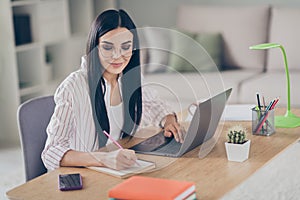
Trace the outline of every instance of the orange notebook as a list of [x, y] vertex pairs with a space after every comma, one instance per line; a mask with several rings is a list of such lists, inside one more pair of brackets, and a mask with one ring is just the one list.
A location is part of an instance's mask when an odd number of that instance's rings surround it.
[[148, 177], [140, 176], [133, 176], [129, 178], [121, 183], [110, 189], [108, 195], [110, 199], [119, 199], [142, 200], [147, 200], [151, 199], [162, 200], [185, 199], [195, 192], [195, 184], [192, 182], [171, 180], [165, 179]]

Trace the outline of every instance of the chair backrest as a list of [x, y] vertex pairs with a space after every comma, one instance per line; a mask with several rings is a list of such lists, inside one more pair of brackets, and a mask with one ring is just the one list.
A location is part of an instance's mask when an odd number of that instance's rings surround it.
[[23, 152], [25, 168], [26, 182], [34, 178], [47, 172], [47, 170], [44, 165], [41, 158], [41, 154], [44, 148], [47, 136], [46, 129], [54, 110], [55, 105], [53, 96], [47, 96], [43, 97], [38, 97], [27, 101], [20, 105], [18, 109], [18, 121], [19, 133]]

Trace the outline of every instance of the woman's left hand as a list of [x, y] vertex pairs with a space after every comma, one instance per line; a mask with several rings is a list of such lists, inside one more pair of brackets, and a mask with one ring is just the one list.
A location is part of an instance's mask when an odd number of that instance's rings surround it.
[[178, 123], [176, 118], [175, 115], [169, 114], [171, 115], [167, 115], [166, 118], [164, 126], [164, 136], [166, 137], [170, 137], [174, 136], [175, 140], [178, 142], [183, 143], [184, 138], [185, 134], [185, 133], [181, 127], [179, 123]]

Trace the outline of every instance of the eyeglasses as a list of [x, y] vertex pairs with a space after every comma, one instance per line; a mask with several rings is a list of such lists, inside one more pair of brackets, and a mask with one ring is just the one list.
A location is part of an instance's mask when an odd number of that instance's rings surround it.
[[105, 43], [103, 44], [99, 44], [97, 47], [99, 51], [104, 58], [113, 58], [113, 57], [117, 58], [120, 56], [124, 57], [125, 58], [132, 56], [133, 52], [133, 48], [131, 43], [129, 43], [121, 44], [120, 48], [116, 48], [114, 45]]

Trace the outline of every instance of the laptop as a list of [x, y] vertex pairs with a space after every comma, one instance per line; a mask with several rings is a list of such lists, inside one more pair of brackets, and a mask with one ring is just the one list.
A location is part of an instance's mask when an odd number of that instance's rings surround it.
[[134, 150], [137, 153], [156, 155], [172, 157], [179, 157], [205, 142], [214, 136], [221, 117], [227, 101], [231, 93], [232, 88], [230, 88], [198, 104], [185, 136], [183, 144], [175, 141], [174, 137], [166, 137], [163, 135], [163, 131], [130, 148]]

